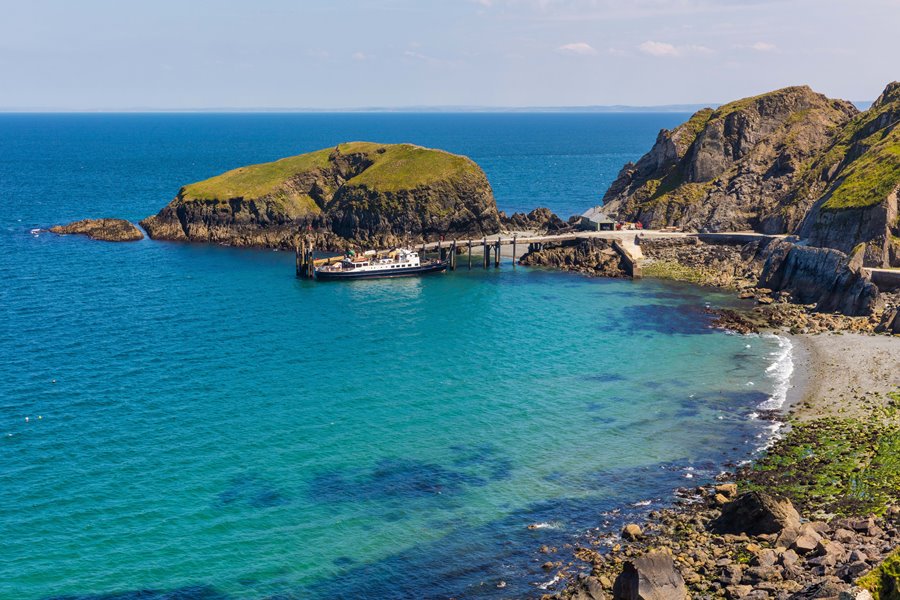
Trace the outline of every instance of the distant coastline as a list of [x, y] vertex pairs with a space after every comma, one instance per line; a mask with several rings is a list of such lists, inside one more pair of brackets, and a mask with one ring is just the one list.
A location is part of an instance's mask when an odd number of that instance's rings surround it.
[[[327, 108], [305, 107], [222, 107], [188, 108], [144, 107], [120, 108], [101, 107], [87, 108], [55, 107], [0, 107], [0, 114], [246, 114], [291, 113], [338, 114], [351, 113], [368, 114], [395, 113], [454, 114], [486, 113], [490, 114], [503, 113], [521, 114], [538, 113], [692, 113], [703, 108], [718, 108], [724, 103], [718, 102], [662, 105], [597, 105], [575, 106], [525, 106], [521, 107], [499, 106], [418, 106], [396, 107], [347, 107]], [[859, 110], [866, 110], [871, 106], [873, 100], [851, 101]]]

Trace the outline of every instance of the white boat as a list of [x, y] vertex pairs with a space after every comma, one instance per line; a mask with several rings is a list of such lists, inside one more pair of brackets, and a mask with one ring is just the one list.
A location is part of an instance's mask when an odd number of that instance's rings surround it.
[[315, 278], [323, 280], [356, 279], [396, 277], [404, 277], [444, 271], [447, 267], [446, 262], [435, 260], [421, 261], [418, 252], [409, 249], [401, 248], [390, 252], [384, 255], [379, 255], [373, 251], [369, 251], [360, 256], [356, 256], [351, 253], [338, 262], [315, 268]]

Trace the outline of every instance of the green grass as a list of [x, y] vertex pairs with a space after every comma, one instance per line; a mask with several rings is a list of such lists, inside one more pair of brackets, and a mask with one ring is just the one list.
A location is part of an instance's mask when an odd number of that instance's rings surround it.
[[711, 116], [715, 112], [710, 108], [704, 108], [693, 114], [688, 121], [678, 126], [673, 132], [679, 136], [679, 144], [686, 150], [703, 130], [706, 126]]
[[271, 162], [241, 167], [206, 180], [184, 186], [183, 193], [184, 200], [218, 200], [223, 201], [233, 198], [258, 198], [272, 194], [279, 190], [289, 178], [299, 173], [319, 168], [326, 169], [331, 149], [325, 149], [315, 152], [286, 158]]
[[804, 515], [816, 510], [835, 514], [856, 515], [883, 512], [887, 506], [900, 502], [900, 427], [896, 423], [896, 407], [889, 406], [881, 418], [869, 420], [826, 418], [795, 424], [786, 436], [774, 444], [760, 460], [744, 474], [743, 489], [760, 490], [783, 495], [791, 499]]
[[871, 207], [880, 203], [900, 184], [900, 128], [896, 128], [881, 139], [872, 140], [871, 137], [880, 137], [880, 132], [866, 139], [867, 142], [875, 142], [863, 154], [845, 169], [842, 179], [822, 207], [828, 210]]
[[900, 549], [895, 549], [880, 565], [858, 580], [857, 584], [861, 587], [868, 590], [872, 593], [874, 600], [900, 600]]
[[732, 114], [739, 111], [744, 110], [753, 104], [767, 97], [776, 97], [783, 96], [800, 92], [813, 93], [807, 86], [796, 86], [779, 89], [755, 96], [741, 99], [723, 105], [714, 111], [709, 120], [718, 119], [723, 119]]
[[476, 164], [465, 157], [441, 151], [405, 144], [385, 146], [385, 153], [369, 155], [374, 159], [374, 163], [360, 174], [347, 182], [352, 185], [364, 185], [369, 188], [381, 191], [396, 191], [402, 189], [409, 189], [443, 180], [456, 178], [475, 173], [479, 170]]
[[[309, 194], [290, 185], [292, 179], [300, 174], [321, 171], [321, 183], [327, 182], [329, 171], [336, 168], [331, 158], [334, 149], [330, 148], [271, 162], [238, 168], [206, 180], [184, 186], [182, 190], [182, 201], [213, 201], [224, 202], [236, 198], [264, 200], [277, 210], [296, 215], [319, 211], [320, 207]], [[479, 167], [467, 158], [441, 151], [405, 144], [388, 145], [366, 142], [351, 142], [338, 145], [337, 150], [341, 155], [362, 154], [371, 164], [346, 183], [380, 191], [394, 191], [414, 188], [454, 177], [480, 173]], [[326, 195], [332, 195], [336, 190], [324, 189]]]

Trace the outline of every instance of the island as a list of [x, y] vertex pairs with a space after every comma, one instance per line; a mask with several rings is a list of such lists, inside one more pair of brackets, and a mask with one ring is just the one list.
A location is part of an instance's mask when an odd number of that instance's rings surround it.
[[143, 233], [133, 223], [122, 219], [105, 218], [101, 219], [84, 219], [65, 225], [57, 225], [50, 228], [50, 232], [60, 235], [76, 234], [85, 235], [94, 240], [118, 242], [135, 241], [143, 239]]
[[297, 235], [315, 231], [317, 249], [342, 249], [352, 245], [383, 248], [447, 236], [479, 238], [500, 231], [501, 222], [490, 184], [481, 168], [468, 157], [409, 144], [383, 144], [368, 142], [355, 142], [262, 164], [241, 167], [203, 181], [183, 186], [173, 200], [156, 215], [144, 219], [141, 224], [152, 239], [210, 242], [239, 246], [293, 248]]

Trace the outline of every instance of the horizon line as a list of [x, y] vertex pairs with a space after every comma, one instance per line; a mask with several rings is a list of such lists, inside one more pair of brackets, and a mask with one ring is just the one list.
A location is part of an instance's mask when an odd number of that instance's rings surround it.
[[[84, 108], [50, 107], [0, 107], [0, 114], [242, 114], [324, 114], [423, 113], [621, 113], [680, 113], [695, 112], [704, 108], [717, 109], [725, 103], [713, 102], [709, 103], [688, 103], [653, 105], [635, 105], [623, 104], [601, 105], [517, 106], [471, 105], [422, 105], [400, 106], [338, 107], [333, 108], [307, 107], [132, 107], [117, 108], [107, 107]], [[868, 109], [875, 100], [855, 100], [850, 102], [861, 110]]]

